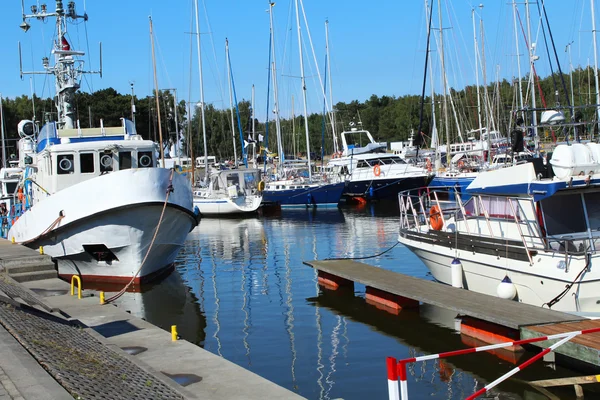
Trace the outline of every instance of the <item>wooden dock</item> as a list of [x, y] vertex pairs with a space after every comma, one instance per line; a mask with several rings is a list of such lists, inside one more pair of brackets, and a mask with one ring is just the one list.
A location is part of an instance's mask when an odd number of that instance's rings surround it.
[[[354, 282], [365, 285], [367, 301], [370, 293], [377, 297], [376, 301], [385, 306], [387, 302], [392, 304], [403, 303], [409, 307], [424, 303], [437, 306], [454, 311], [463, 316], [463, 325], [467, 324], [466, 329], [461, 328], [461, 333], [491, 343], [536, 337], [600, 327], [600, 320], [591, 320], [583, 317], [469, 291], [387, 270], [351, 260], [304, 261], [303, 263], [319, 271], [320, 284], [333, 288], [346, 286], [353, 287]], [[577, 336], [556, 350], [570, 365], [600, 368], [600, 332]], [[533, 346], [547, 348], [558, 340], [533, 343]], [[491, 328], [490, 334], [485, 337], [478, 337], [478, 332]], [[498, 331], [497, 328], [506, 328], [509, 333]], [[512, 351], [519, 351], [520, 347], [516, 346]]]
[[453, 310], [460, 314], [513, 329], [519, 329], [524, 326], [563, 322], [579, 321], [585, 318], [535, 306], [499, 298], [417, 278], [350, 260], [329, 260], [327, 261], [307, 261], [303, 263], [320, 271], [395, 295]]

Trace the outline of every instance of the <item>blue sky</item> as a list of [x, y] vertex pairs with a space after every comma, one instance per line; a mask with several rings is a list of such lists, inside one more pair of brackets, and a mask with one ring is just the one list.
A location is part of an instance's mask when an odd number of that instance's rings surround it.
[[[305, 0], [304, 5], [319, 67], [323, 71], [325, 52], [325, 19], [329, 20], [334, 102], [368, 99], [372, 94], [395, 96], [420, 93], [426, 36], [423, 0], [384, 0], [376, 2], [353, 0]], [[90, 17], [87, 28], [92, 70], [98, 68], [98, 42], [103, 41], [104, 78], [94, 77], [83, 82], [82, 89], [87, 91], [111, 87], [122, 93], [130, 93], [130, 82], [135, 82], [136, 96], [150, 95], [153, 85], [148, 18], [152, 14], [157, 43], [157, 65], [160, 88], [178, 88], [179, 97], [187, 100], [190, 86], [192, 102], [200, 100], [195, 47], [193, 43], [192, 80], [190, 85], [190, 30], [191, 0], [160, 1], [156, 0], [77, 0], [77, 9], [82, 14], [84, 6]], [[256, 108], [258, 117], [264, 119], [266, 104], [269, 22], [266, 0], [200, 0], [205, 100], [220, 108], [229, 104], [224, 55], [225, 37], [229, 38], [232, 63], [238, 100], [250, 99], [252, 83], [256, 85]], [[512, 10], [507, 0], [442, 0], [445, 50], [448, 78], [451, 86], [458, 88], [475, 83], [471, 10], [475, 5], [485, 29], [487, 80], [517, 75]], [[48, 55], [54, 24], [31, 21], [31, 29], [27, 34], [20, 31], [21, 0], [3, 0], [0, 18], [0, 55], [0, 93], [9, 97], [30, 93], [33, 83], [37, 95], [46, 97], [53, 94], [53, 84], [41, 77], [19, 79], [18, 40], [22, 45], [24, 70], [41, 69], [41, 56]], [[547, 11], [563, 71], [568, 71], [568, 55], [564, 47], [571, 42], [573, 65], [593, 64], [590, 7], [589, 0], [546, 0]], [[289, 0], [281, 0], [274, 7], [280, 103], [283, 117], [291, 112], [291, 96], [295, 97], [296, 115], [302, 112], [295, 19]], [[305, 72], [307, 79], [309, 112], [322, 109], [313, 58], [303, 26], [305, 45]], [[550, 72], [539, 26], [539, 17], [534, 4], [532, 14], [532, 34], [538, 37], [538, 73], [544, 77]], [[87, 50], [84, 25], [70, 26], [69, 36], [73, 48]], [[433, 42], [432, 65], [437, 76], [439, 68], [438, 52]], [[527, 58], [523, 55], [521, 62], [523, 74], [527, 71]], [[436, 0], [433, 26], [439, 27]], [[524, 40], [520, 38], [520, 54], [526, 54]], [[54, 0], [45, 0], [50, 9], [54, 10]], [[27, 10], [36, 0], [25, 0]], [[524, 7], [519, 5], [521, 17], [525, 21]]]

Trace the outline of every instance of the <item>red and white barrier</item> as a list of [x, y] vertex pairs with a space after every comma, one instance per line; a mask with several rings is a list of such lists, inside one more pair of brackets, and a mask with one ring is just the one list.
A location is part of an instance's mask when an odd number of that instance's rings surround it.
[[395, 381], [400, 381], [400, 399], [404, 400], [408, 399], [407, 383], [406, 364], [411, 363], [425, 361], [434, 359], [445, 358], [478, 352], [483, 352], [496, 349], [556, 339], [563, 339], [556, 343], [496, 380], [469, 397], [468, 399], [472, 399], [486, 392], [501, 382], [525, 368], [566, 342], [579, 335], [594, 333], [600, 332], [600, 328], [592, 328], [588, 329], [545, 336], [502, 343], [458, 350], [423, 356], [404, 359], [397, 361], [392, 357], [388, 357], [388, 384], [390, 399], [398, 399], [398, 397], [392, 397], [392, 392], [397, 396], [398, 386], [392, 387], [393, 382], [390, 378], [390, 362], [395, 362], [397, 366], [395, 377]]
[[400, 400], [400, 394], [398, 388], [398, 377], [396, 365], [397, 363], [396, 359], [392, 357], [387, 357], [387, 366], [388, 382], [388, 386], [389, 400]]

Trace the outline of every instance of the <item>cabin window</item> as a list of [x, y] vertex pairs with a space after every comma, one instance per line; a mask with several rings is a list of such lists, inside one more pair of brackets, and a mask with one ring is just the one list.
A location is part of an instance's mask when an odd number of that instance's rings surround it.
[[100, 169], [101, 173], [105, 173], [109, 172], [113, 170], [113, 161], [112, 152], [107, 152], [109, 153], [103, 153], [100, 157], [99, 161], [100, 165]]
[[148, 151], [146, 152], [138, 152], [138, 168], [147, 168], [152, 166], [152, 152]]
[[84, 153], [80, 154], [80, 169], [81, 173], [94, 173], [95, 171], [94, 158], [94, 153]]
[[555, 195], [542, 200], [542, 206], [546, 228], [548, 236], [583, 232], [587, 231], [587, 226], [580, 194], [568, 194], [566, 195]]
[[600, 192], [595, 192], [593, 193], [588, 193], [584, 194], [585, 207], [587, 211], [589, 223], [589, 228], [593, 231], [600, 231]]
[[6, 182], [6, 194], [8, 195], [16, 193], [17, 191], [18, 182]]
[[359, 160], [357, 164], [357, 168], [370, 168], [370, 167], [369, 163], [364, 160]]
[[58, 155], [57, 160], [57, 170], [58, 174], [72, 174], [74, 171], [74, 156], [71, 154], [64, 154], [62, 155]]
[[119, 170], [130, 169], [132, 166], [132, 161], [131, 152], [119, 152]]

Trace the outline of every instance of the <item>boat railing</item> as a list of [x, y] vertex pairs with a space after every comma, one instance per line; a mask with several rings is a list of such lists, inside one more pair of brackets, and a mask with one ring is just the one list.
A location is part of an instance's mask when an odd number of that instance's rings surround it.
[[[424, 187], [399, 193], [400, 223], [400, 233], [407, 231], [415, 231], [421, 233], [426, 233], [433, 229], [431, 222], [432, 215], [439, 214], [442, 224], [439, 231], [454, 232], [463, 228], [466, 234], [471, 234], [473, 220], [480, 220], [488, 230], [477, 230], [477, 236], [499, 239], [507, 239], [505, 228], [493, 228], [500, 222], [505, 221], [514, 225], [518, 236], [512, 238], [521, 242], [530, 263], [533, 264], [533, 255], [538, 252], [555, 253], [565, 257], [565, 269], [568, 269], [568, 256], [574, 256], [578, 257], [595, 252], [600, 240], [600, 232], [595, 237], [587, 232], [556, 236], [548, 235], [543, 230], [536, 216], [536, 208], [534, 200], [508, 196], [490, 196], [463, 194], [459, 193], [455, 187], [442, 187], [433, 189]], [[505, 208], [502, 213], [490, 212], [489, 206], [493, 203], [493, 199], [503, 199]], [[449, 223], [451, 216], [454, 224]]]

